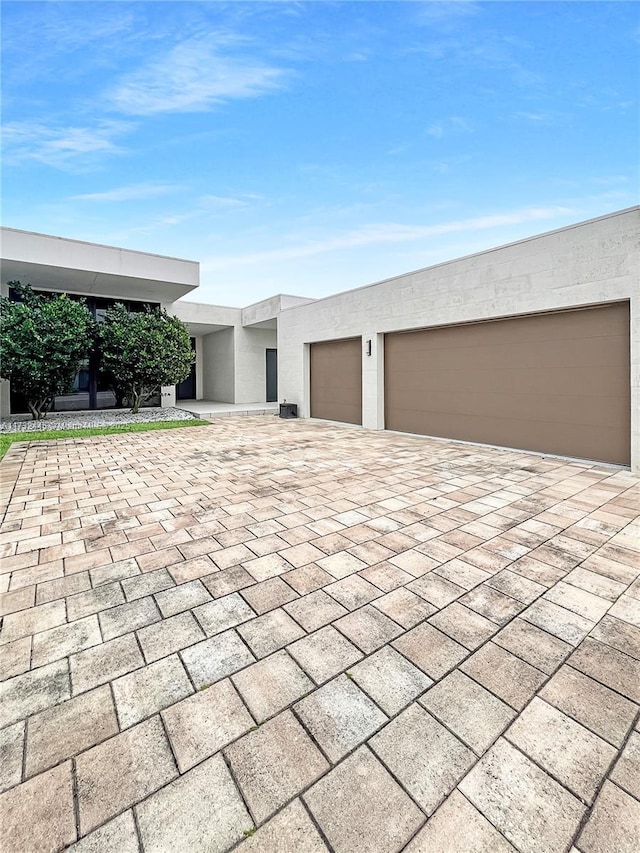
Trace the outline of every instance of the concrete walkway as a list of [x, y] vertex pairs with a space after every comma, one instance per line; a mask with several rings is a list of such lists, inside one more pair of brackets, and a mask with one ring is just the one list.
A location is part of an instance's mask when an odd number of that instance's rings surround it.
[[195, 853], [236, 849], [244, 853], [431, 853], [435, 851], [634, 853], [640, 848], [640, 480], [628, 470], [317, 423], [245, 416], [220, 419], [203, 428], [14, 445], [0, 467], [7, 509], [1, 548], [0, 719], [1, 744], [0, 849], [5, 853], [73, 850], [77, 853]]
[[279, 403], [256, 403], [236, 404], [216, 402], [204, 400], [177, 401], [176, 407], [189, 412], [200, 418], [209, 419], [220, 417], [247, 415], [274, 415], [279, 412]]

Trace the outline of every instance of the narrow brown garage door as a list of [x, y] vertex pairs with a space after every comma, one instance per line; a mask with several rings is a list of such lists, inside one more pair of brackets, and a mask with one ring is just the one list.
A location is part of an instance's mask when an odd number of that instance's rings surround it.
[[628, 303], [615, 303], [607, 306], [385, 335], [385, 424], [387, 429], [444, 437], [626, 464], [630, 462], [630, 347]]
[[311, 417], [357, 424], [362, 424], [362, 365], [361, 338], [313, 343], [310, 348], [311, 398]]

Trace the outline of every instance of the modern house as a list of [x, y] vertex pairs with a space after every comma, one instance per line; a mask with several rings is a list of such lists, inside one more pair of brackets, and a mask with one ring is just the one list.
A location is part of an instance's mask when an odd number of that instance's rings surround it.
[[[96, 316], [114, 300], [163, 305], [187, 324], [197, 356], [193, 375], [176, 388], [162, 388], [162, 406], [190, 398], [244, 405], [284, 399], [297, 403], [300, 416], [405, 432], [629, 465], [640, 474], [640, 206], [318, 300], [279, 295], [245, 308], [228, 308], [182, 300], [198, 287], [198, 263], [9, 229], [2, 229], [2, 288], [12, 279], [30, 283], [36, 289], [84, 294]], [[100, 382], [99, 365], [89, 365], [73, 396], [57, 400], [55, 406], [87, 408], [114, 404]], [[10, 412], [9, 388], [2, 388], [2, 413]]]

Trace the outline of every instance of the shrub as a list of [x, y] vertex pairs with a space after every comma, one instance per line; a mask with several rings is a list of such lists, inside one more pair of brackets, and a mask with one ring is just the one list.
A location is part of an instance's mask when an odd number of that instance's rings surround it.
[[74, 378], [91, 347], [94, 333], [94, 320], [82, 300], [73, 300], [65, 295], [35, 294], [29, 286], [15, 281], [8, 284], [16, 292], [17, 301], [0, 296], [0, 377], [10, 381], [13, 389], [25, 397], [33, 419], [45, 418], [55, 396], [70, 392]]
[[131, 412], [138, 412], [141, 404], [153, 394], [161, 385], [175, 385], [188, 376], [195, 356], [191, 348], [189, 332], [178, 318], [168, 315], [165, 309], [148, 309], [141, 312], [129, 313], [123, 304], [118, 303], [106, 311], [104, 322], [99, 325], [98, 335], [103, 367], [111, 375], [114, 387], [132, 404]]

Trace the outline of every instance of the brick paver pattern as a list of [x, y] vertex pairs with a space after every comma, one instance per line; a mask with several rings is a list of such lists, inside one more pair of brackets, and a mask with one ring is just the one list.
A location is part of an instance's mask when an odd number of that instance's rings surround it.
[[0, 659], [0, 849], [5, 853], [40, 851], [226, 851], [370, 853], [460, 851], [635, 851], [640, 850], [640, 480], [627, 469], [314, 422], [231, 416], [204, 428], [14, 445], [1, 465], [3, 502]]

